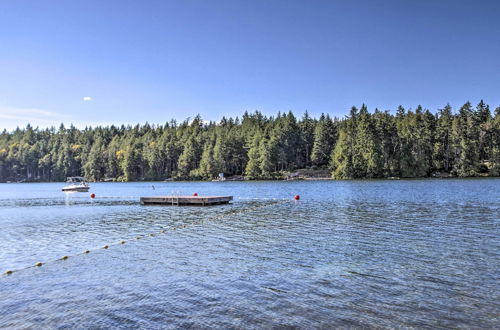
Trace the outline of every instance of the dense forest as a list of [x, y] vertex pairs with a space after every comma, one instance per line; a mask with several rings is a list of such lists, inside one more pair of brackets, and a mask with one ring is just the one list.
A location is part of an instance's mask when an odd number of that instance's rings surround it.
[[219, 122], [204, 122], [199, 116], [181, 123], [172, 121], [163, 125], [110, 126], [79, 129], [62, 125], [58, 128], [39, 129], [29, 126], [9, 132], [5, 130], [0, 134], [0, 182], [13, 181], [62, 181], [68, 176], [83, 176], [92, 181], [111, 179], [123, 181], [176, 179], [181, 180], [214, 178], [220, 173], [230, 175], [243, 175], [248, 179], [277, 179], [298, 169], [327, 169], [334, 179], [449, 176], [466, 177], [500, 175], [500, 106], [493, 111], [482, 101], [474, 107], [468, 102], [455, 112], [448, 104], [434, 113], [420, 107], [407, 110], [400, 106], [395, 112], [376, 110], [370, 113], [366, 106], [353, 107], [344, 119], [331, 118], [327, 113], [313, 119], [306, 113], [298, 120], [291, 111], [268, 117], [259, 112], [246, 113], [240, 118], [224, 118]]

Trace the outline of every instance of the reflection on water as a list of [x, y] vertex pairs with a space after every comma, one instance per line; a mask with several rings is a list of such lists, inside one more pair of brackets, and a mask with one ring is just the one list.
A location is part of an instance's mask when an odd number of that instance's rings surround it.
[[[0, 327], [33, 328], [62, 327], [107, 328], [112, 327], [177, 328], [181, 327], [254, 328], [285, 327], [315, 328], [322, 327], [450, 327], [499, 328], [499, 250], [500, 179], [482, 180], [445, 180], [310, 182], [228, 182], [222, 183], [178, 182], [152, 183], [95, 183], [89, 193], [61, 193], [59, 184], [0, 184], [0, 271], [23, 268], [69, 255], [69, 260], [51, 262], [0, 277]], [[140, 206], [138, 196], [169, 194], [173, 191], [188, 195], [195, 191], [203, 195], [231, 194], [236, 198], [231, 205], [205, 207]], [[115, 244], [106, 249], [100, 247], [125, 240], [127, 244]], [[302, 195], [299, 203], [290, 199], [296, 194]], [[289, 202], [275, 202], [285, 197]]]

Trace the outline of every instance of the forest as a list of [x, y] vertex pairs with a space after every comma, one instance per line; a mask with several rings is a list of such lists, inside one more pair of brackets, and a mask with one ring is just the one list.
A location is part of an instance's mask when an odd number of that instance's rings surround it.
[[268, 117], [257, 111], [251, 113], [245, 112], [241, 118], [223, 118], [218, 122], [205, 122], [200, 116], [178, 123], [174, 120], [162, 125], [111, 126], [80, 129], [64, 126], [41, 129], [29, 126], [11, 131], [4, 130], [0, 135], [0, 182], [64, 181], [68, 176], [83, 176], [92, 181], [112, 180], [123, 181], [158, 180], [211, 180], [223, 172], [226, 176], [241, 175], [248, 179], [280, 179], [298, 169], [324, 169], [335, 179], [386, 178], [390, 177], [413, 178], [443, 176], [459, 177], [500, 176], [500, 106], [493, 111], [482, 101], [474, 107], [469, 101], [455, 111], [449, 104], [433, 113], [419, 106], [415, 109], [405, 109], [401, 106], [392, 111], [368, 110], [367, 106], [353, 107], [343, 119], [324, 114], [313, 119], [306, 111], [299, 120], [291, 111]]

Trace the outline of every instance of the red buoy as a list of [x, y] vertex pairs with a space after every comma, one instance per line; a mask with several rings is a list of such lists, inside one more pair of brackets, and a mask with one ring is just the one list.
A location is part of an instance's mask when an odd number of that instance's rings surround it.
[[93, 199], [95, 198], [95, 194], [93, 193], [89, 196]]
[[192, 196], [198, 196], [198, 193], [194, 192]]
[[295, 195], [294, 198], [294, 200], [300, 200], [300, 195]]

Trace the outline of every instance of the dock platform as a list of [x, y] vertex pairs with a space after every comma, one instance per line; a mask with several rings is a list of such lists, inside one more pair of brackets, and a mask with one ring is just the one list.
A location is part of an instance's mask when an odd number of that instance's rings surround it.
[[195, 206], [206, 206], [222, 204], [226, 204], [233, 200], [233, 196], [155, 196], [153, 197], [141, 197], [139, 202], [143, 205], [165, 205], [178, 206], [182, 205]]

